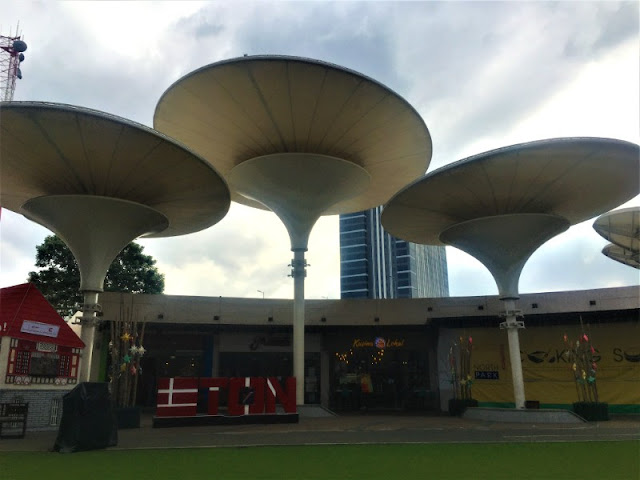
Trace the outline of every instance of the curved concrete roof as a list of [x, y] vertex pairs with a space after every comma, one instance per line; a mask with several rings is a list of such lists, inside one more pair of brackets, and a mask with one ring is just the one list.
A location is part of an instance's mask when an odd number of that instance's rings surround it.
[[575, 224], [619, 205], [640, 193], [640, 153], [637, 145], [616, 140], [592, 138], [564, 138], [525, 143], [483, 153], [441, 168], [408, 186], [393, 197], [382, 212], [382, 225], [392, 235], [415, 243], [452, 245], [465, 251], [479, 260], [491, 271], [503, 299], [517, 299], [519, 276], [528, 258], [541, 244]]
[[611, 259], [635, 268], [640, 270], [640, 256], [638, 251], [633, 252], [618, 245], [614, 244], [609, 244], [602, 249], [603, 254]]
[[640, 251], [640, 207], [630, 207], [609, 212], [602, 215], [594, 222], [593, 227], [601, 236], [626, 250], [637, 253]]
[[370, 177], [364, 169], [353, 163], [338, 158], [308, 154], [289, 153], [269, 155], [248, 160], [233, 168], [228, 175], [229, 185], [246, 198], [254, 199], [267, 206], [279, 217], [289, 232], [292, 249], [306, 250], [310, 233], [318, 218], [332, 206], [342, 200], [354, 197], [367, 189], [370, 183]]
[[[362, 210], [383, 204], [400, 188], [426, 172], [432, 153], [431, 138], [424, 122], [411, 105], [385, 86], [361, 74], [332, 64], [304, 58], [281, 56], [248, 56], [215, 63], [192, 72], [170, 86], [158, 102], [154, 116], [154, 127], [184, 143], [212, 164], [225, 178], [235, 166], [253, 158], [285, 153], [306, 153], [342, 159], [355, 163], [367, 171], [371, 179], [369, 188], [355, 197], [343, 199], [328, 208], [323, 214], [345, 213]], [[258, 202], [240, 195], [232, 186], [232, 200], [259, 208], [265, 208]]]
[[439, 245], [445, 244], [440, 237], [443, 231], [459, 223], [479, 218], [524, 213], [541, 213], [563, 217], [571, 224], [575, 224], [617, 207], [640, 193], [640, 150], [638, 145], [614, 139], [592, 138], [559, 138], [515, 145], [483, 153], [448, 165], [430, 173], [401, 190], [387, 204], [382, 215], [382, 222], [386, 230], [397, 237], [416, 243]]
[[92, 195], [137, 203], [157, 211], [169, 220], [167, 228], [147, 235], [153, 237], [181, 235], [202, 230], [220, 221], [227, 213], [231, 196], [225, 182], [211, 165], [164, 135], [137, 123], [101, 112], [75, 106], [36, 102], [4, 102], [0, 107], [0, 206], [23, 214], [22, 206], [28, 201], [37, 197], [68, 195]]

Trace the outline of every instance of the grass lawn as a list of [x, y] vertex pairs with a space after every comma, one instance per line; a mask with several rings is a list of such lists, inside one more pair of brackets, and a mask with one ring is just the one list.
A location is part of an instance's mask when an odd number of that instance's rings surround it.
[[69, 454], [49, 453], [3, 453], [0, 446], [0, 480], [66, 479], [84, 478], [88, 480], [111, 479], [143, 480], [242, 479], [364, 479], [368, 480], [417, 479], [495, 480], [500, 479], [519, 480], [523, 479], [640, 480], [640, 441], [618, 442], [467, 444], [354, 445], [185, 449], [113, 451], [99, 450]]

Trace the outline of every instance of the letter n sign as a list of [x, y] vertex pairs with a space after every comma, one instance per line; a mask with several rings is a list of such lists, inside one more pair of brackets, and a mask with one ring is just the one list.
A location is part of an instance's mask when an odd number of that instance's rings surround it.
[[157, 407], [156, 416], [195, 416], [197, 410], [198, 388], [198, 378], [177, 378], [160, 378], [158, 385]]
[[278, 399], [282, 405], [285, 412], [288, 413], [296, 413], [296, 377], [288, 377], [285, 381], [285, 391], [275, 377], [268, 377], [266, 381], [265, 404], [265, 409], [266, 413], [276, 413], [276, 399]]

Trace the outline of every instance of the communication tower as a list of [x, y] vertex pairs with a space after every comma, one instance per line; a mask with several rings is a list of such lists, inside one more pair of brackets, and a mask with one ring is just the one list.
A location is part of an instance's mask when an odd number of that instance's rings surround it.
[[22, 79], [22, 74], [20, 65], [25, 58], [24, 53], [28, 46], [16, 32], [16, 36], [9, 34], [9, 36], [0, 35], [0, 101], [12, 101], [15, 89], [16, 79]]

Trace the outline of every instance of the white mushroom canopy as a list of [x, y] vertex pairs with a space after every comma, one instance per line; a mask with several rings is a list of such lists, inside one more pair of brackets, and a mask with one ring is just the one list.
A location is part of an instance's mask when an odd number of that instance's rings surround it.
[[74, 106], [34, 102], [7, 102], [0, 105], [0, 206], [24, 215], [55, 232], [69, 247], [79, 265], [82, 292], [102, 292], [104, 278], [111, 263], [123, 247], [139, 236], [173, 236], [199, 231], [216, 223], [224, 217], [230, 205], [230, 195], [226, 183], [210, 165], [169, 138], [147, 127], [105, 113]]
[[543, 243], [575, 224], [616, 207], [640, 193], [640, 151], [637, 145], [618, 140], [595, 138], [559, 138], [516, 145], [480, 154], [446, 166], [429, 174], [403, 189], [388, 202], [382, 214], [383, 227], [394, 236], [416, 243], [436, 245], [451, 245], [461, 249], [480, 260], [492, 273], [502, 298], [517, 298], [519, 276], [530, 255]]
[[[431, 138], [423, 120], [411, 105], [387, 87], [361, 74], [339, 66], [310, 59], [284, 56], [247, 56], [215, 63], [201, 68], [185, 76], [168, 88], [159, 101], [154, 116], [154, 127], [180, 141], [207, 160], [226, 178], [234, 167], [248, 160], [281, 154], [313, 154], [315, 163], [336, 158], [353, 163], [366, 171], [371, 179], [367, 188], [324, 207], [322, 214], [333, 214], [360, 211], [383, 204], [400, 188], [421, 175], [427, 170], [432, 154]], [[239, 193], [231, 181], [232, 200], [258, 208], [265, 208], [262, 204]], [[333, 178], [323, 177], [324, 169], [319, 167], [314, 180], [331, 190]]]
[[440, 237], [442, 232], [453, 225], [470, 220], [490, 216], [525, 213], [550, 214], [565, 218], [571, 225], [576, 224], [617, 207], [640, 193], [640, 148], [635, 144], [620, 140], [599, 138], [558, 138], [515, 145], [479, 154], [451, 164], [429, 173], [398, 192], [386, 205], [382, 217], [385, 229], [397, 237], [416, 243], [435, 245], [445, 244]]
[[226, 183], [212, 166], [170, 138], [143, 125], [102, 112], [75, 106], [37, 102], [2, 102], [0, 109], [0, 206], [19, 213], [24, 203], [33, 198], [52, 195], [94, 195], [134, 202], [156, 210], [168, 219], [166, 229], [147, 235], [158, 237], [180, 235], [199, 231], [215, 224], [225, 216], [229, 208], [230, 196]]

